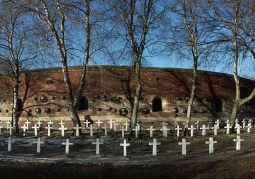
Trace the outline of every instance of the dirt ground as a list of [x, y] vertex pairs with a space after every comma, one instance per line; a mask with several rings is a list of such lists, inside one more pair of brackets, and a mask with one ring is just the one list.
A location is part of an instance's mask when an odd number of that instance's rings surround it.
[[[125, 133], [125, 137], [130, 145], [127, 149], [127, 157], [123, 157], [123, 148], [119, 144], [124, 142], [120, 132], [111, 132], [105, 137], [103, 131], [96, 131], [91, 138], [87, 130], [82, 135], [78, 137], [73, 136], [71, 131], [68, 136], [62, 137], [57, 133], [48, 138], [45, 131], [40, 132], [40, 137], [43, 142], [40, 153], [36, 153], [36, 142], [37, 138], [31, 134], [27, 136], [13, 137], [12, 152], [7, 152], [7, 143], [8, 135], [4, 135], [0, 136], [0, 178], [93, 178], [209, 178], [213, 176], [216, 178], [229, 178], [230, 175], [233, 178], [251, 176], [255, 170], [255, 142], [254, 137], [255, 131], [248, 133], [242, 131], [240, 135], [244, 140], [241, 144], [241, 150], [236, 150], [236, 144], [233, 140], [238, 135], [234, 133], [226, 135], [224, 129], [221, 129], [216, 137], [211, 130], [207, 132], [206, 136], [202, 136], [200, 131], [196, 131], [193, 137], [185, 137], [190, 144], [187, 147], [187, 155], [181, 155], [181, 146], [177, 144], [184, 138], [184, 136], [176, 137], [175, 131], [170, 131], [167, 138], [163, 137], [161, 131], [154, 131], [154, 138], [162, 144], [157, 146], [157, 156], [152, 156], [152, 148], [149, 144], [153, 139], [149, 137], [148, 131], [142, 131], [142, 139], [140, 142], [140, 137], [129, 139], [129, 134]], [[214, 154], [209, 154], [208, 149], [208, 145], [204, 143], [208, 140], [210, 136], [217, 142], [214, 146]], [[65, 155], [65, 147], [61, 144], [68, 138], [73, 145], [70, 146], [70, 153]], [[103, 144], [100, 145], [100, 154], [96, 156], [96, 146], [91, 143], [95, 141], [98, 136]], [[224, 170], [233, 171], [225, 174]], [[240, 165], [240, 167], [236, 169], [236, 165]]]

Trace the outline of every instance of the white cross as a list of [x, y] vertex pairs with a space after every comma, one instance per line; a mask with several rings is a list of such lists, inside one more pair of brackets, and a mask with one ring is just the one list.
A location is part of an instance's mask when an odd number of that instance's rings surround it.
[[[217, 143], [217, 141], [213, 141], [213, 137], [210, 137], [208, 142], [207, 140], [206, 143], [207, 144], [209, 144], [209, 154], [215, 153], [214, 152], [214, 143]], [[217, 129], [217, 124], [216, 127]]]
[[155, 156], [157, 155], [157, 145], [161, 145], [161, 144], [159, 141], [158, 143], [156, 138], [153, 138], [153, 142], [151, 142], [148, 144], [153, 146], [152, 155]]
[[84, 123], [86, 128], [88, 128], [90, 123], [87, 119], [84, 121]]
[[124, 125], [125, 127], [125, 131], [128, 131], [128, 121], [125, 121]]
[[131, 145], [129, 144], [131, 143], [126, 143], [126, 139], [124, 139], [124, 143], [121, 143], [120, 146], [123, 146], [123, 156], [127, 157], [125, 156], [127, 156], [127, 152], [126, 147]]
[[196, 128], [192, 127], [194, 126], [192, 124], [190, 128], [187, 129], [191, 131], [191, 135], [189, 136], [193, 137], [194, 131]]
[[8, 142], [8, 152], [11, 152], [12, 150], [12, 141], [13, 143], [12, 138], [11, 136], [7, 138], [9, 139], [5, 142]]
[[251, 123], [248, 123], [247, 129], [247, 133], [250, 133], [252, 127]]
[[237, 118], [235, 121], [235, 125], [236, 127], [239, 122]]
[[105, 123], [103, 128], [105, 132], [105, 136], [107, 136], [107, 128], [108, 128], [106, 124]]
[[135, 129], [133, 129], [135, 132], [135, 138], [139, 137], [138, 136], [138, 133], [139, 129], [137, 125], [136, 124]]
[[51, 134], [51, 129], [52, 129], [54, 128], [50, 126], [52, 125], [48, 122], [48, 126], [46, 128], [48, 132], [48, 136], [52, 135]]
[[196, 124], [196, 130], [199, 130], [199, 123], [201, 122], [198, 121], [194, 124]]
[[123, 125], [121, 129], [120, 129], [122, 133], [122, 138], [124, 138], [125, 134], [125, 129]]
[[173, 124], [174, 128], [179, 124], [175, 121]]
[[245, 140], [243, 139], [241, 139], [240, 136], [237, 136], [237, 138], [232, 140], [235, 142], [236, 142], [236, 150], [240, 150], [241, 148], [241, 142]]
[[237, 134], [240, 134], [240, 131], [242, 127], [241, 128], [240, 124], [236, 124], [235, 128], [237, 129]]
[[76, 136], [79, 136], [79, 129], [81, 129], [81, 126], [80, 128], [78, 124], [75, 125], [77, 126], [72, 128], [75, 129], [76, 133]]
[[8, 130], [11, 124], [10, 120], [6, 122], [7, 126], [7, 128]]
[[37, 127], [40, 128], [42, 123], [40, 120], [35, 123], [39, 126]]
[[207, 119], [206, 124], [207, 128], [210, 129], [210, 123], [212, 123], [208, 120]]
[[113, 129], [113, 126], [114, 122], [111, 118], [109, 122], [108, 122], [110, 125], [110, 129]]
[[161, 123], [162, 128], [164, 127], [162, 126], [167, 126], [168, 124], [168, 123], [164, 121]]
[[95, 129], [95, 127], [93, 127], [93, 124], [90, 124], [89, 128], [90, 126], [90, 137], [94, 136], [93, 135], [93, 129]]
[[29, 127], [30, 121], [29, 123], [28, 119], [25, 123], [26, 124], [26, 128], [28, 131]]
[[2, 133], [2, 127], [3, 129], [2, 121], [0, 119], [0, 136]]
[[72, 145], [73, 145], [73, 143], [69, 143], [69, 139], [66, 139], [66, 142], [62, 142], [62, 146], [63, 145], [67, 146], [65, 148], [65, 154], [69, 154], [69, 146]]
[[114, 131], [118, 130], [117, 129], [118, 123], [114, 122]]
[[102, 142], [100, 142], [99, 139], [98, 137], [96, 140], [96, 142], [91, 143], [96, 145], [96, 154], [98, 155], [100, 150], [99, 145], [104, 143]]
[[246, 120], [244, 118], [242, 121], [242, 127], [245, 128], [246, 124]]
[[27, 126], [24, 122], [24, 124], [21, 128], [23, 129], [23, 136], [27, 135], [26, 134]]
[[228, 121], [225, 121], [226, 124], [230, 124], [229, 119], [226, 120]]
[[231, 127], [229, 123], [230, 122], [226, 123], [227, 125], [223, 127], [226, 128], [226, 134], [229, 134], [230, 133], [230, 129]]
[[168, 135], [167, 131], [171, 130], [169, 129], [168, 129], [166, 125], [161, 126], [163, 127], [163, 128], [159, 130], [163, 131], [163, 137], [167, 137]]
[[175, 129], [177, 132], [177, 137], [179, 137], [179, 133], [181, 129], [182, 130], [183, 129], [179, 127], [179, 125], [177, 125], [177, 127]]
[[96, 123], [98, 124], [98, 128], [100, 128], [101, 125], [100, 124], [102, 123], [99, 118]]
[[65, 134], [65, 130], [67, 130], [67, 128], [63, 127], [65, 126], [61, 124], [61, 127], [57, 129], [61, 130], [61, 135], [63, 138]]
[[214, 128], [213, 126], [214, 131], [214, 135], [217, 135], [217, 130], [220, 128], [216, 125], [218, 124], [214, 124]]
[[215, 125], [216, 123], [218, 130], [220, 126], [219, 127], [220, 122], [218, 118], [215, 122]]
[[34, 133], [36, 137], [38, 134], [38, 130], [39, 126], [38, 128], [37, 124], [33, 124], [35, 125], [32, 127], [34, 129]]
[[206, 129], [209, 129], [204, 125], [203, 124], [201, 128], [200, 128], [202, 131], [202, 136], [205, 136], [206, 134]]
[[13, 128], [14, 128], [10, 123], [9, 130], [11, 136], [13, 133]]
[[151, 125], [150, 128], [146, 129], [150, 131], [150, 137], [153, 137], [153, 131], [155, 131], [155, 128], [154, 130], [153, 125]]
[[41, 151], [41, 144], [45, 143], [43, 141], [42, 142], [40, 137], [39, 136], [36, 142], [35, 140], [34, 143], [37, 143], [37, 153], [40, 153]]
[[66, 123], [61, 120], [60, 124], [59, 122], [60, 126], [62, 126]]
[[51, 120], [47, 122], [47, 124], [52, 125], [53, 123]]
[[190, 144], [190, 142], [186, 142], [186, 138], [182, 138], [182, 142], [178, 142], [178, 145], [182, 145], [182, 155], [186, 155], [186, 146]]

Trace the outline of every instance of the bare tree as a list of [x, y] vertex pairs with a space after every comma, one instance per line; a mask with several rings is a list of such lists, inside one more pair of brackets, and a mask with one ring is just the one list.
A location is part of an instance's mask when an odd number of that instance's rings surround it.
[[19, 93], [20, 83], [20, 75], [21, 71], [27, 70], [33, 68], [36, 59], [39, 55], [37, 49], [32, 47], [34, 44], [30, 43], [35, 36], [35, 30], [29, 17], [29, 13], [20, 7], [18, 6], [13, 6], [13, 2], [5, 1], [0, 3], [0, 20], [1, 18], [0, 27], [0, 61], [4, 68], [3, 73], [10, 76], [13, 81], [13, 99], [12, 118], [12, 122], [15, 134], [19, 133], [19, 119], [21, 114], [23, 110], [23, 105], [26, 99], [26, 96], [21, 97]]
[[146, 56], [151, 52], [149, 48], [153, 46], [158, 44], [164, 35], [160, 29], [162, 28], [163, 24], [161, 24], [163, 18], [165, 14], [167, 5], [167, 1], [161, 0], [109, 0], [105, 2], [109, 8], [109, 12], [107, 17], [112, 28], [108, 28], [109, 33], [113, 37], [108, 40], [115, 44], [119, 44], [116, 46], [111, 46], [106, 50], [110, 50], [109, 54], [111, 54], [112, 60], [116, 60], [113, 64], [128, 64], [133, 66], [134, 79], [135, 83], [135, 90], [132, 96], [128, 95], [130, 99], [127, 100], [130, 101], [131, 111], [130, 121], [131, 127], [131, 134], [132, 136], [132, 131], [137, 123], [137, 116], [142, 89], [140, 74], [142, 70], [142, 66], [146, 63]]
[[[81, 126], [80, 120], [76, 110], [76, 106], [79, 100], [83, 90], [85, 83], [85, 79], [87, 70], [87, 66], [90, 58], [91, 40], [91, 27], [92, 29], [91, 20], [91, 0], [69, 1], [59, 1], [61, 0], [48, 1], [42, 0], [31, 2], [27, 0], [25, 4], [23, 4], [26, 8], [35, 13], [41, 23], [48, 29], [47, 31], [51, 36], [53, 40], [49, 42], [55, 44], [55, 50], [58, 51], [58, 56], [60, 60], [63, 75], [63, 79], [65, 84], [68, 102], [69, 115], [74, 124]], [[70, 62], [74, 59], [78, 60], [81, 58], [82, 60], [82, 67], [80, 73], [80, 77], [77, 89], [75, 92], [70, 77], [69, 70], [68, 70]]]
[[[220, 33], [227, 39], [229, 39], [228, 43], [224, 43], [221, 47], [230, 52], [229, 55], [232, 59], [233, 69], [233, 75], [235, 83], [235, 91], [236, 89], [235, 97], [233, 100], [233, 106], [231, 114], [229, 118], [233, 125], [237, 116], [239, 107], [247, 102], [254, 97], [255, 93], [255, 89], [253, 89], [249, 95], [241, 99], [241, 92], [240, 75], [239, 73], [241, 69], [241, 61], [247, 57], [247, 53], [250, 49], [246, 47], [253, 47], [248, 45], [243, 49], [245, 43], [250, 44], [247, 40], [247, 34], [243, 33], [244, 23], [247, 22], [245, 18], [252, 19], [247, 16], [253, 10], [247, 11], [249, 7], [253, 8], [252, 2], [237, 0], [232, 1], [222, 0], [207, 0], [213, 10], [217, 18], [216, 21], [217, 21], [223, 24], [224, 28], [220, 29]], [[255, 31], [250, 31], [251, 34]]]
[[196, 87], [198, 76], [198, 70], [199, 66], [204, 62], [204, 60], [208, 59], [210, 55], [213, 51], [213, 44], [214, 39], [211, 34], [212, 34], [213, 29], [210, 23], [210, 16], [207, 16], [209, 12], [205, 13], [208, 9], [206, 2], [202, 0], [177, 0], [172, 2], [171, 10], [175, 19], [172, 24], [172, 38], [170, 39], [169, 46], [171, 50], [176, 53], [178, 57], [184, 58], [191, 59], [193, 66], [193, 78], [188, 80], [189, 85], [191, 86], [189, 100], [188, 99], [187, 116], [185, 126], [184, 134], [187, 135], [188, 127], [190, 123], [191, 119], [192, 108], [195, 96]]

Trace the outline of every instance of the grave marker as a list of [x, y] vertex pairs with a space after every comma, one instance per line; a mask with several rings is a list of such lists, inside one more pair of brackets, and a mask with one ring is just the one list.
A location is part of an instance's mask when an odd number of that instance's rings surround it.
[[235, 121], [235, 125], [236, 127], [239, 123], [239, 120], [237, 118]]
[[41, 144], [45, 143], [43, 141], [42, 142], [40, 137], [39, 136], [36, 142], [35, 140], [34, 143], [37, 143], [37, 153], [40, 153], [41, 151]]
[[211, 123], [208, 119], [206, 122], [206, 126], [209, 130], [210, 128], [210, 123]]
[[186, 155], [186, 146], [190, 144], [190, 142], [186, 142], [186, 138], [182, 138], [182, 142], [178, 142], [178, 145], [182, 145], [182, 155]]
[[105, 123], [103, 128], [105, 132], [105, 136], [107, 136], [107, 128], [108, 128], [106, 124]]
[[23, 136], [26, 136], [27, 126], [25, 123], [24, 124], [21, 128], [23, 129]]
[[169, 130], [165, 124], [164, 126], [161, 126], [164, 128], [160, 129], [163, 133], [163, 137], [167, 137], [168, 136], [168, 132], [170, 129]]
[[240, 150], [241, 148], [241, 142], [245, 140], [243, 138], [242, 140], [238, 134], [236, 139], [233, 139], [234, 142], [236, 142], [236, 150]]
[[124, 125], [125, 127], [125, 131], [128, 131], [128, 121], [125, 121]]
[[59, 123], [61, 127], [66, 123], [61, 120], [61, 122]]
[[237, 129], [237, 134], [240, 134], [240, 131], [242, 127], [241, 128], [240, 124], [236, 124], [235, 128]]
[[96, 154], [98, 155], [100, 150], [100, 146], [99, 148], [100, 144], [103, 144], [103, 142], [100, 142], [98, 137], [96, 140], [96, 142], [93, 142], [91, 143], [96, 145]]
[[191, 132], [190, 136], [193, 137], [194, 131], [196, 129], [192, 124], [190, 128], [187, 129], [191, 131]]
[[226, 134], [230, 134], [230, 131], [231, 127], [229, 123], [226, 123], [227, 125], [223, 127], [226, 128]]
[[246, 124], [246, 120], [244, 118], [242, 121], [242, 127], [245, 128]]
[[176, 133], [177, 137], [179, 137], [180, 130], [181, 130], [183, 129], [179, 127], [179, 125], [177, 125], [177, 127], [174, 129], [178, 132]]
[[174, 128], [177, 127], [178, 123], [175, 121], [173, 124]]
[[158, 140], [155, 138], [153, 138], [153, 142], [151, 142], [148, 144], [153, 146], [153, 148], [152, 155], [155, 156], [157, 155], [157, 145], [161, 145], [161, 143], [156, 141]]
[[117, 129], [118, 123], [114, 122], [114, 131], [118, 130]]
[[218, 124], [214, 124], [214, 128], [213, 126], [214, 131], [214, 135], [217, 135], [217, 130], [220, 128], [216, 125]]
[[135, 129], [133, 129], [135, 132], [135, 138], [138, 138], [138, 133], [139, 129], [137, 125], [136, 124]]
[[[215, 153], [214, 152], [214, 144], [218, 142], [217, 141], [213, 141], [213, 137], [210, 137], [208, 142], [207, 140], [206, 143], [207, 144], [209, 144], [209, 154]], [[217, 125], [215, 125], [216, 127], [217, 129]]]
[[2, 133], [2, 127], [3, 129], [2, 121], [0, 119], [0, 136]]
[[36, 123], [38, 126], [38, 128], [40, 128], [42, 123], [39, 118], [39, 122], [38, 120]]
[[7, 125], [7, 127], [5, 128], [9, 129], [11, 123], [9, 119], [6, 123]]
[[220, 125], [219, 127], [220, 122], [218, 118], [215, 122], [216, 125], [219, 130]]
[[202, 131], [202, 136], [205, 136], [206, 134], [206, 129], [209, 129], [203, 124], [201, 128], [200, 128]]
[[199, 123], [201, 122], [197, 121], [195, 124], [196, 126], [196, 130], [199, 130]]
[[120, 129], [122, 134], [122, 138], [124, 138], [125, 134], [125, 129], [123, 125], [121, 129]]
[[88, 128], [90, 123], [87, 118], [84, 122], [86, 128]]
[[67, 130], [67, 128], [63, 127], [65, 126], [61, 124], [61, 127], [57, 129], [61, 130], [61, 135], [63, 138], [65, 134], [65, 130]]
[[12, 142], [13, 144], [12, 138], [13, 137], [9, 136], [7, 141], [5, 142], [8, 142], [8, 152], [11, 152], [12, 150]]
[[27, 119], [25, 123], [26, 125], [26, 129], [28, 130], [29, 129], [29, 125], [30, 123]]
[[10, 135], [14, 134], [13, 133], [13, 128], [14, 128], [10, 123], [9, 130]]
[[99, 118], [96, 123], [97, 123], [97, 127], [100, 128], [101, 127], [101, 123], [102, 123]]
[[62, 142], [62, 145], [65, 145], [65, 154], [69, 154], [69, 146], [74, 144], [72, 143], [70, 143], [68, 138], [67, 140], [66, 138], [66, 142]]
[[252, 127], [251, 123], [248, 123], [247, 129], [247, 133], [250, 133]]
[[48, 122], [48, 126], [46, 128], [48, 133], [47, 134], [49, 137], [51, 134], [51, 129], [52, 129], [54, 128], [50, 126], [52, 125]]
[[90, 124], [90, 137], [94, 136], [93, 135], [93, 129], [95, 129], [95, 127], [93, 127], [93, 124]]
[[114, 122], [111, 118], [109, 122], [108, 122], [110, 125], [110, 129], [113, 129], [113, 126]]
[[151, 127], [146, 129], [149, 130], [150, 136], [151, 137], [153, 137], [153, 131], [157, 130], [153, 128], [153, 125], [151, 125], [149, 126]]
[[34, 133], [36, 137], [38, 134], [38, 128], [37, 124], [33, 124], [35, 125], [32, 127], [34, 129]]
[[73, 129], [75, 129], [76, 133], [76, 136], [79, 136], [79, 131], [81, 128], [77, 123], [75, 128], [74, 126]]
[[124, 139], [124, 142], [119, 145], [122, 146], [123, 146], [123, 156], [127, 157], [125, 156], [127, 156], [127, 151], [126, 147], [131, 145], [129, 144], [131, 143], [126, 143], [126, 139]]

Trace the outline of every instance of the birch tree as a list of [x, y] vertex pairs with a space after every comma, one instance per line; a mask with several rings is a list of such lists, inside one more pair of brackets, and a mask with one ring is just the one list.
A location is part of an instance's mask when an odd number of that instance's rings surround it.
[[[229, 43], [224, 43], [222, 46], [231, 53], [228, 54], [232, 58], [233, 70], [233, 76], [235, 83], [235, 96], [233, 100], [233, 107], [229, 119], [233, 125], [237, 116], [239, 107], [247, 102], [254, 97], [255, 93], [255, 89], [253, 89], [249, 95], [241, 99], [240, 71], [241, 69], [241, 63], [247, 56], [247, 51], [248, 53], [247, 46], [244, 49], [243, 46], [247, 41], [247, 34], [243, 33], [244, 22], [248, 22], [244, 19], [248, 18], [247, 14], [247, 8], [249, 7], [253, 8], [252, 2], [237, 0], [230, 1], [224, 0], [207, 0], [213, 10], [217, 18], [216, 20], [223, 24], [224, 29], [220, 29], [220, 33], [227, 39], [229, 39]], [[234, 124], [233, 127], [234, 130]]]
[[19, 133], [19, 119], [21, 114], [23, 110], [23, 105], [26, 100], [26, 93], [22, 98], [19, 93], [20, 83], [20, 73], [32, 68], [36, 63], [35, 61], [39, 55], [38, 50], [34, 47], [33, 40], [32, 40], [35, 36], [35, 30], [30, 18], [29, 17], [29, 13], [20, 7], [8, 1], [4, 1], [0, 3], [0, 20], [1, 18], [0, 27], [0, 63], [3, 65], [4, 69], [2, 72], [4, 74], [10, 76], [13, 81], [12, 92], [13, 96], [12, 109], [12, 122], [14, 129], [15, 134]]
[[130, 119], [131, 129], [131, 134], [132, 136], [132, 131], [137, 123], [137, 117], [139, 106], [139, 101], [141, 96], [142, 90], [141, 78], [140, 75], [142, 70], [142, 66], [145, 64], [146, 60], [145, 56], [149, 54], [150, 50], [149, 50], [152, 46], [157, 44], [164, 35], [160, 29], [163, 25], [161, 23], [166, 11], [167, 6], [167, 1], [161, 0], [110, 0], [105, 1], [109, 8], [109, 12], [107, 17], [112, 28], [107, 27], [113, 37], [109, 40], [118, 45], [113, 47], [109, 50], [111, 55], [117, 52], [115, 56], [120, 60], [116, 64], [128, 64], [132, 66], [133, 70], [135, 85], [135, 89], [130, 101], [131, 111]]
[[188, 85], [190, 85], [190, 94], [188, 100], [187, 114], [184, 133], [186, 136], [188, 129], [191, 120], [192, 108], [195, 96], [196, 87], [198, 76], [198, 71], [199, 65], [203, 64], [203, 61], [208, 59], [213, 51], [213, 42], [214, 38], [212, 35], [213, 29], [209, 22], [210, 22], [210, 16], [207, 15], [210, 12], [204, 13], [209, 10], [207, 4], [202, 0], [177, 0], [172, 2], [172, 6], [171, 10], [175, 19], [172, 24], [172, 37], [169, 43], [170, 50], [176, 53], [179, 57], [188, 59], [192, 61], [193, 76], [192, 79], [188, 80]]
[[[90, 51], [91, 47], [91, 27], [92, 29], [91, 20], [91, 0], [69, 1], [53, 0], [55, 1], [47, 0], [37, 0], [32, 2], [27, 0], [24, 5], [37, 16], [38, 20], [47, 28], [53, 39], [50, 43], [54, 43], [55, 49], [58, 53], [59, 60], [61, 64], [62, 71], [64, 83], [65, 85], [68, 103], [68, 109], [69, 115], [74, 125], [79, 124], [77, 125], [81, 126], [80, 120], [76, 110], [76, 106], [82, 93], [85, 83], [87, 68], [91, 53]], [[82, 67], [80, 72], [80, 76], [77, 89], [76, 91], [72, 90], [74, 89], [72, 83], [70, 79], [69, 68], [70, 63], [72, 59], [82, 59]], [[81, 54], [80, 57], [77, 53]]]

